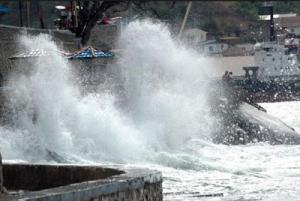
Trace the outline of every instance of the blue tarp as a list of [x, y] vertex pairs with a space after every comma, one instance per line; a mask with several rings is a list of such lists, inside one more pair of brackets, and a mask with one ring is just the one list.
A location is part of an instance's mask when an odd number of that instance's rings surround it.
[[88, 47], [84, 49], [68, 56], [66, 57], [69, 59], [83, 59], [100, 58], [107, 58], [112, 57], [114, 56], [112, 52], [99, 50], [95, 49], [92, 47]]

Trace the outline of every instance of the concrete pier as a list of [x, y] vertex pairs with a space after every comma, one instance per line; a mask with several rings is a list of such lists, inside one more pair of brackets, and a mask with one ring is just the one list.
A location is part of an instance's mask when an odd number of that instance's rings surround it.
[[104, 167], [100, 166], [62, 165], [43, 165], [21, 164], [3, 164], [4, 185], [8, 190], [8, 194], [2, 194], [0, 200], [7, 201], [17, 200], [36, 201], [112, 201], [120, 200], [125, 201], [162, 201], [162, 176], [160, 172], [147, 169], [129, 168], [118, 166], [108, 166]]

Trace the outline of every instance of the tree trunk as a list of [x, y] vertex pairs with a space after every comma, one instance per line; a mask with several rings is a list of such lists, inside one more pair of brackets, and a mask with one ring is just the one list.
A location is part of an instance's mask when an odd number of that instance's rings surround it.
[[95, 26], [97, 21], [103, 16], [103, 13], [111, 7], [115, 5], [119, 4], [119, 2], [109, 1], [105, 1], [102, 3], [99, 2], [95, 0], [93, 5], [89, 10], [88, 8], [89, 4], [85, 2], [84, 1], [83, 8], [83, 9], [79, 11], [78, 16], [79, 20], [78, 21], [78, 26], [76, 30], [76, 36], [77, 38], [81, 37], [81, 45], [86, 45], [90, 37], [91, 31], [94, 27]]

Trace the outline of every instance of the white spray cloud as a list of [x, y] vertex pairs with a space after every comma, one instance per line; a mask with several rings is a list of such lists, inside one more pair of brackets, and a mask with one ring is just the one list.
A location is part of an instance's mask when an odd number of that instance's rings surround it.
[[123, 81], [127, 103], [121, 109], [115, 105], [117, 96], [105, 90], [98, 93], [80, 94], [80, 89], [72, 78], [72, 65], [57, 53], [57, 45], [46, 35], [31, 37], [25, 36], [21, 38], [20, 42], [27, 50], [39, 48], [52, 53], [49, 57], [41, 57], [31, 61], [32, 72], [28, 75], [19, 75], [16, 79], [12, 79], [12, 85], [16, 88], [9, 96], [14, 109], [17, 113], [15, 120], [15, 128], [23, 140], [17, 149], [21, 159], [33, 161], [42, 160], [46, 154], [45, 150], [53, 151], [63, 156], [74, 156], [94, 161], [106, 161], [123, 162], [148, 158], [155, 152], [180, 149], [189, 140], [195, 138], [208, 139], [210, 134], [211, 119], [207, 105], [206, 94], [206, 88], [204, 84], [206, 77], [205, 62], [196, 55], [176, 43], [173, 39], [168, 29], [163, 25], [146, 20], [131, 22], [121, 34], [119, 46], [123, 51], [115, 65], [107, 68], [116, 68]]
[[120, 47], [124, 50], [119, 62], [128, 96], [130, 110], [137, 125], [145, 134], [146, 138], [163, 143], [166, 147], [173, 148], [183, 144], [186, 139], [193, 137], [201, 137], [209, 135], [209, 130], [207, 124], [210, 123], [210, 117], [206, 101], [206, 96], [205, 87], [203, 82], [206, 78], [205, 64], [202, 59], [198, 59], [199, 55], [194, 54], [176, 43], [167, 27], [162, 24], [156, 24], [148, 20], [131, 22], [122, 33], [120, 40]]

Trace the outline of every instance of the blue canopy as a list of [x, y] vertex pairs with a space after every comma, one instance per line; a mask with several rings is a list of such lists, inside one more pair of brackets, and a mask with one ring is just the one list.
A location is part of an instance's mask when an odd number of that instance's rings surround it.
[[100, 58], [107, 58], [112, 57], [114, 56], [112, 52], [106, 51], [98, 50], [90, 46], [84, 49], [74, 53], [66, 57], [69, 59], [83, 59]]

